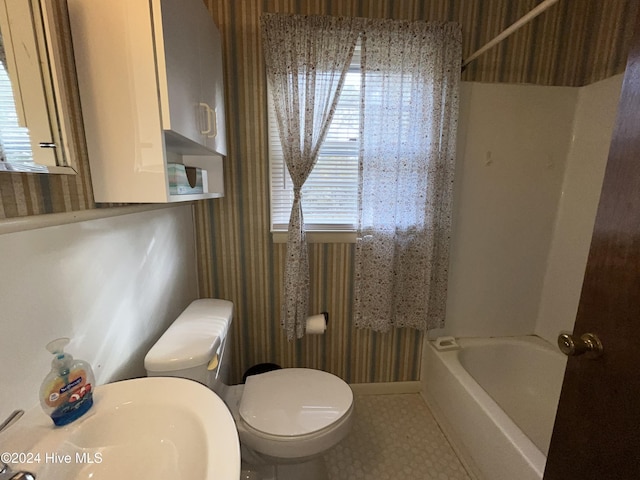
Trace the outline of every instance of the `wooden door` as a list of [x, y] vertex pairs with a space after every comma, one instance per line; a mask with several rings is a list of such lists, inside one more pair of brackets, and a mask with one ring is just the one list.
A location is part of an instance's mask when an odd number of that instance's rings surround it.
[[604, 355], [597, 359], [590, 359], [583, 356], [569, 357], [545, 473], [544, 480], [640, 480], [640, 20], [639, 16], [624, 79], [619, 109], [610, 150], [573, 336], [589, 332], [596, 334], [604, 345]]

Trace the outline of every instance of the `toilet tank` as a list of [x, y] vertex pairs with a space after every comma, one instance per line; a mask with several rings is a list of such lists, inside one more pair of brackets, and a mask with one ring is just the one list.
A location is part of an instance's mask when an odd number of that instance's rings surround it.
[[192, 379], [206, 385], [221, 396], [229, 382], [229, 362], [230, 356], [226, 346], [233, 315], [233, 302], [217, 299], [199, 299], [191, 303], [170, 326], [146, 355], [144, 362], [148, 376], [168, 376]]

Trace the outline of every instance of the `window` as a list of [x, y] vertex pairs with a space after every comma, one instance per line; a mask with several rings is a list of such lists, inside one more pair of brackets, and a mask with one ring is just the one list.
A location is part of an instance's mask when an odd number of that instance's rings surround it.
[[[302, 189], [303, 213], [307, 231], [355, 231], [357, 222], [358, 162], [359, 150], [360, 110], [360, 88], [361, 84], [360, 63], [360, 49], [358, 45], [346, 77], [333, 120], [319, 154], [317, 163]], [[271, 95], [268, 95], [269, 101], [269, 146], [271, 181], [271, 227], [274, 232], [287, 230], [293, 199], [292, 183], [284, 162]]]

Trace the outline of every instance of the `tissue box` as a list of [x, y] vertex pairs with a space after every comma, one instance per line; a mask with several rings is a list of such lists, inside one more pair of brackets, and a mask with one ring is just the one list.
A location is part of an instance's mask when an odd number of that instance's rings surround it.
[[169, 193], [173, 195], [194, 194], [198, 194], [203, 193], [203, 173], [201, 168], [193, 167], [189, 167], [182, 164], [172, 163], [167, 164], [169, 183]]

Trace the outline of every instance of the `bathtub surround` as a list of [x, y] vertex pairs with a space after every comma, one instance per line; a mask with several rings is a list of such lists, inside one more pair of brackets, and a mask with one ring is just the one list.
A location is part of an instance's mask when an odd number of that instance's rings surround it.
[[92, 365], [98, 384], [145, 375], [143, 359], [149, 348], [176, 317], [197, 295], [192, 209], [190, 204], [144, 212], [48, 227], [0, 235], [0, 262], [2, 269], [0, 280], [0, 323], [2, 330], [0, 341], [3, 368], [0, 373], [0, 418], [4, 419], [13, 409], [25, 409], [38, 404], [38, 386], [50, 369], [51, 357], [44, 346], [53, 339], [66, 336], [72, 339], [67, 349], [74, 357], [84, 359]]
[[455, 186], [452, 249], [446, 327], [440, 335], [451, 335], [455, 337], [521, 335], [533, 332], [548, 249], [550, 243], [555, 213], [561, 192], [562, 179], [569, 148], [577, 92], [576, 88], [462, 83], [459, 142]]
[[463, 83], [460, 119], [459, 152], [456, 176], [451, 264], [446, 328], [433, 335], [452, 335], [457, 337], [523, 335], [535, 333], [553, 343], [560, 330], [572, 330], [595, 216], [622, 79], [620, 75], [588, 86], [576, 88]]
[[579, 89], [572, 133], [572, 140], [565, 170], [552, 238], [547, 260], [539, 307], [534, 333], [554, 344], [560, 331], [573, 331], [593, 229], [614, 125], [622, 82], [622, 74]]

